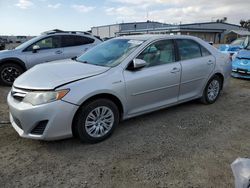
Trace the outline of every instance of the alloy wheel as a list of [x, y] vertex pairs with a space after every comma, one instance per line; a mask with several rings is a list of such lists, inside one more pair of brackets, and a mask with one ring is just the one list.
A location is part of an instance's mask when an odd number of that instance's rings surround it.
[[2, 69], [1, 74], [1, 79], [5, 82], [9, 84], [13, 83], [15, 80], [21, 73], [16, 67], [13, 67], [9, 66], [11, 67], [6, 67]]
[[214, 79], [215, 80], [212, 80], [208, 87], [207, 92], [207, 96], [210, 101], [214, 101], [217, 97], [219, 93], [220, 89], [220, 84], [218, 80]]
[[97, 138], [101, 137], [105, 135], [112, 129], [114, 122], [114, 115], [113, 111], [109, 108], [105, 106], [99, 106], [101, 107], [97, 107], [90, 112], [87, 117], [85, 123], [85, 128], [87, 133], [91, 136]]

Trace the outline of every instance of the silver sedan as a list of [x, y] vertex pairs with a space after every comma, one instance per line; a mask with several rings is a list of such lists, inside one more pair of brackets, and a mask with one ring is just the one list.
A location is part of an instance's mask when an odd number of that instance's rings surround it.
[[10, 118], [12, 125], [21, 137], [44, 140], [52, 140], [66, 138], [74, 135], [83, 141], [93, 143], [101, 141], [109, 137], [121, 120], [126, 119], [185, 102], [190, 100], [197, 99], [206, 104], [213, 104], [219, 96], [222, 89], [227, 85], [231, 72], [231, 62], [229, 56], [221, 53], [216, 49], [202, 40], [195, 37], [178, 35], [174, 36], [164, 35], [141, 35], [135, 36], [118, 37], [105, 42], [93, 48], [78, 58], [57, 61], [35, 66], [16, 79], [7, 100], [10, 112]]

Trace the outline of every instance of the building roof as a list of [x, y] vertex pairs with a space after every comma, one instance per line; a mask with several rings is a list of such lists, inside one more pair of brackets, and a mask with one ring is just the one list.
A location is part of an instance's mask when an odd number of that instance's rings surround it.
[[170, 26], [171, 24], [164, 23], [155, 21], [147, 21], [141, 22], [143, 21], [139, 22], [135, 22], [137, 21], [133, 22], [124, 22], [120, 23], [110, 24], [98, 26], [93, 26], [92, 28], [107, 27], [109, 26], [122, 25], [137, 24], [143, 24], [148, 23], [161, 24], [165, 26], [168, 26], [166, 25]]
[[232, 33], [234, 33], [241, 36], [250, 36], [250, 32], [246, 30], [232, 30], [227, 34]]
[[156, 21], [146, 21], [142, 22], [144, 21], [136, 22], [137, 21], [133, 22], [130, 22], [118, 23], [123, 25], [128, 24], [140, 24], [151, 23], [162, 24], [165, 25], [163, 24], [167, 25], [171, 25], [169, 24], [168, 24]]
[[132, 30], [128, 30], [117, 32], [115, 33], [120, 34], [133, 33], [137, 33], [154, 32], [172, 32], [179, 32], [183, 31], [188, 32], [208, 32], [217, 33], [221, 33], [225, 31], [224, 29], [216, 29], [200, 28], [195, 28], [183, 27], [183, 28], [178, 25], [174, 25], [176, 26], [171, 26], [155, 28], [141, 29]]
[[238, 27], [242, 27], [240, 25], [234, 24], [223, 22], [199, 22], [197, 23], [193, 23], [185, 24], [181, 24], [181, 26], [184, 26], [197, 25], [212, 24], [222, 24], [234, 26]]
[[120, 23], [105, 25], [99, 26], [95, 26], [91, 28], [103, 27], [115, 25], [120, 25], [131, 24], [135, 24], [150, 23], [154, 23], [161, 24], [166, 26], [167, 25], [171, 27], [171, 26], [176, 27], [176, 26], [183, 27], [194, 25], [198, 25], [213, 24], [220, 24], [229, 25], [237, 27], [241, 27], [240, 25], [234, 24], [223, 22], [203, 22], [191, 23], [185, 24], [175, 25], [164, 23], [159, 22], [155, 21], [147, 21], [143, 22], [128, 22]]

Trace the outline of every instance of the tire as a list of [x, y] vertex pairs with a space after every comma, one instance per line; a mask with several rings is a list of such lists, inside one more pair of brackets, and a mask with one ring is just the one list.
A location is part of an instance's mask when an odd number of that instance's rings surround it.
[[[80, 138], [81, 141], [89, 143], [96, 143], [104, 140], [108, 138], [113, 132], [116, 126], [118, 125], [119, 121], [119, 112], [118, 108], [115, 103], [108, 99], [97, 99], [95, 100], [90, 102], [82, 106], [77, 113], [74, 127], [77, 134], [73, 133], [76, 135]], [[102, 115], [103, 112], [103, 117]]]
[[203, 95], [201, 99], [201, 102], [205, 104], [212, 104], [217, 100], [220, 95], [220, 94], [222, 87], [222, 79], [218, 76], [216, 75], [210, 79], [207, 84], [203, 92]]
[[5, 63], [2, 65], [0, 65], [0, 84], [3, 85], [7, 86], [11, 86], [17, 77], [21, 75], [24, 71], [22, 67], [14, 63]]

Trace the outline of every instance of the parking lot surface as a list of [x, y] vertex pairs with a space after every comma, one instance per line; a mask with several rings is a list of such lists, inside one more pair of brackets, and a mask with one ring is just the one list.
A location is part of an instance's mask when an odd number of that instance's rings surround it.
[[[234, 181], [230, 165], [237, 157], [250, 157], [250, 81], [231, 78], [230, 85], [215, 104], [209, 105], [204, 105], [194, 101], [145, 115], [122, 122], [111, 137], [106, 141], [92, 145], [82, 143], [75, 138], [60, 141], [48, 142], [31, 140], [20, 138], [9, 124], [0, 124], [0, 187], [117, 187], [121, 188], [134, 187], [203, 187], [234, 187]], [[6, 95], [10, 88], [0, 86], [0, 121], [8, 121], [8, 111], [6, 103]]]

